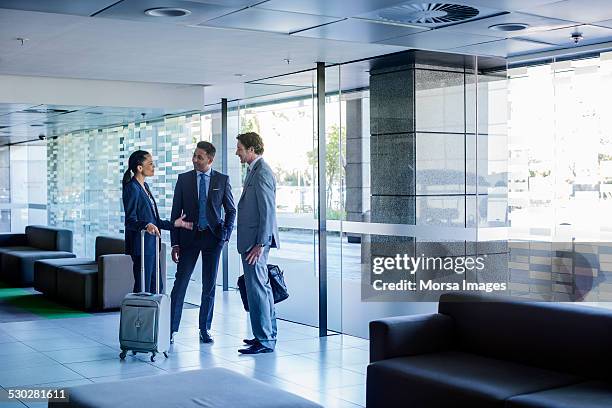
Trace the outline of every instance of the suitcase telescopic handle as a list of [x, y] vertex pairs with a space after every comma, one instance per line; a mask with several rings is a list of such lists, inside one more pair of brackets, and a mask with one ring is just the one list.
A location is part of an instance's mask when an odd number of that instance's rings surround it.
[[[156, 289], [155, 293], [158, 294], [160, 293], [160, 282], [159, 282], [161, 278], [160, 273], [159, 257], [160, 241], [160, 237], [157, 235], [155, 235], [155, 255], [156, 285]], [[146, 230], [142, 229], [141, 232], [141, 293], [145, 293], [145, 289], [144, 285], [145, 279], [145, 262], [144, 258], [145, 254], [145, 245], [144, 245]]]

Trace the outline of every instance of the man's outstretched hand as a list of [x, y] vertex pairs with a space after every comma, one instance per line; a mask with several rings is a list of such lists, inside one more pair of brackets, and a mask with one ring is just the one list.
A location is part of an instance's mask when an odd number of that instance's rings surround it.
[[186, 216], [186, 214], [182, 214], [181, 217], [176, 219], [173, 225], [177, 228], [184, 228], [190, 230], [194, 229], [193, 228], [193, 222], [188, 222], [184, 220]]

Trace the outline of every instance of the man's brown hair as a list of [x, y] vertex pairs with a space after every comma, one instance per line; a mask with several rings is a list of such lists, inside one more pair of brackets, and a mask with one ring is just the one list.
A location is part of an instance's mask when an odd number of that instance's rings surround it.
[[253, 147], [255, 154], [259, 155], [263, 154], [264, 150], [264, 144], [262, 138], [255, 132], [249, 132], [240, 134], [235, 138], [247, 149]]
[[216, 149], [212, 143], [205, 141], [200, 141], [199, 143], [198, 141], [196, 148], [204, 150], [209, 157], [214, 158], [216, 153]]

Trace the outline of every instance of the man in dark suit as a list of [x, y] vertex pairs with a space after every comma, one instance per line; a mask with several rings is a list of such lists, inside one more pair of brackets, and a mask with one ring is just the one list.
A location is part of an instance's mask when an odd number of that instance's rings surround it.
[[[224, 245], [230, 238], [233, 227], [236, 211], [229, 181], [229, 177], [212, 169], [216, 149], [210, 142], [202, 141], [197, 144], [192, 159], [194, 170], [179, 175], [174, 192], [171, 220], [185, 216], [185, 221], [193, 221], [193, 230], [178, 229], [171, 232], [172, 260], [178, 264], [171, 296], [171, 334], [178, 331], [181, 317], [185, 293], [199, 255], [202, 254], [202, 291], [199, 318], [200, 340], [207, 343], [213, 341], [209, 331], [211, 327], [213, 312], [216, 280], [220, 254]], [[225, 214], [223, 218], [222, 208]]]

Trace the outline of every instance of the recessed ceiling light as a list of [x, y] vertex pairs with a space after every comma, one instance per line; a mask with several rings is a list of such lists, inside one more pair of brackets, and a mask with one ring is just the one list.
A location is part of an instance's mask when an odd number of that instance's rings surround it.
[[498, 31], [507, 32], [511, 32], [524, 30], [528, 28], [529, 28], [529, 24], [521, 23], [501, 23], [503, 24], [498, 24], [492, 25], [488, 27], [489, 29]]
[[146, 15], [154, 17], [183, 17], [191, 14], [191, 11], [186, 9], [181, 8], [167, 7], [161, 7], [157, 8], [147, 9], [145, 12]]

